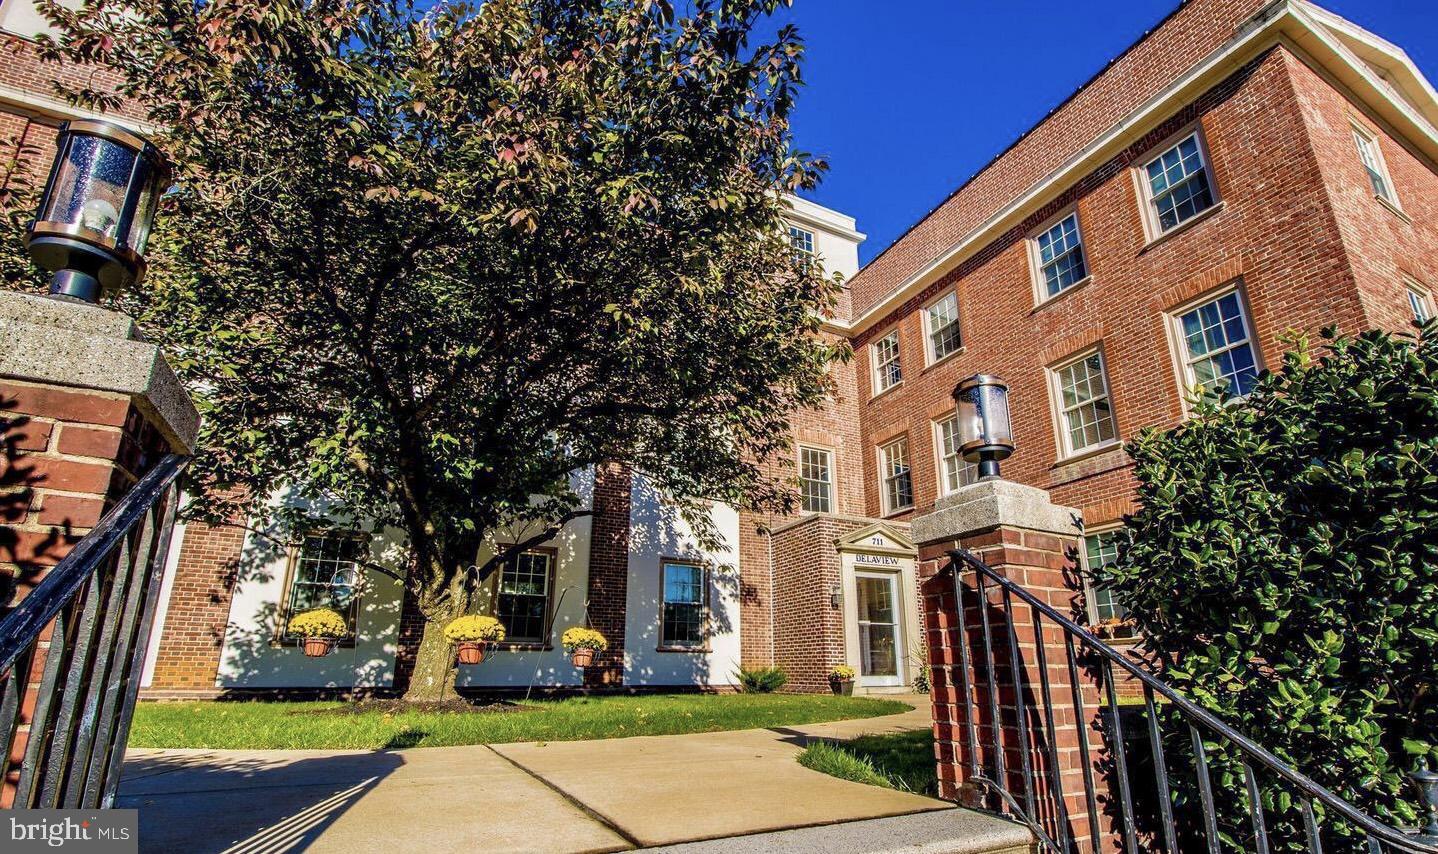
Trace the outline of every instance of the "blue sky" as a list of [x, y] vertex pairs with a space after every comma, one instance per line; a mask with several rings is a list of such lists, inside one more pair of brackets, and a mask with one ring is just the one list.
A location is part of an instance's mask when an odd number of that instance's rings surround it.
[[[798, 147], [828, 158], [832, 169], [812, 199], [855, 216], [868, 239], [859, 251], [865, 263], [1177, 5], [1177, 0], [907, 0], [797, 0], [787, 16], [798, 24], [807, 42], [806, 82], [793, 123]], [[1428, 0], [1319, 0], [1321, 5], [1402, 46], [1431, 79], [1438, 79], [1438, 4]]]

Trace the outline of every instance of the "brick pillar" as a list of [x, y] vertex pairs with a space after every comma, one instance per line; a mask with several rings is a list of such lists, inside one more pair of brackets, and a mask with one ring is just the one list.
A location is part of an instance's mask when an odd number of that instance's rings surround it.
[[588, 574], [587, 615], [589, 625], [606, 636], [609, 646], [583, 674], [586, 687], [618, 687], [623, 684], [631, 499], [631, 470], [617, 463], [596, 467], [593, 495], [593, 513]]
[[[951, 549], [966, 547], [1003, 577], [1011, 579], [1067, 617], [1081, 610], [1077, 567], [1078, 511], [1052, 504], [1046, 491], [1005, 481], [990, 481], [972, 485], [936, 503], [935, 512], [913, 520], [914, 540], [918, 542], [925, 631], [931, 668], [932, 698], [941, 796], [978, 806], [985, 800], [982, 787], [970, 783], [975, 755], [970, 746], [969, 723], [974, 723], [979, 770], [989, 778], [996, 777], [996, 755], [987, 662], [992, 662], [1001, 723], [999, 745], [1006, 763], [1006, 789], [1022, 803], [1026, 800], [1022, 761], [1027, 755], [1038, 813], [1050, 835], [1059, 840], [1062, 824], [1085, 852], [1092, 849], [1076, 714], [1062, 630], [1047, 620], [1039, 638], [1028, 606], [1015, 599], [1013, 629], [1018, 644], [1022, 693], [1018, 693], [1010, 656], [1009, 617], [996, 584], [987, 584], [987, 608], [993, 644], [986, 658], [975, 570], [961, 571], [966, 638], [961, 638], [952, 574], [943, 571]], [[1080, 669], [1080, 689], [1099, 804], [1109, 796], [1099, 760], [1107, 758], [1100, 727], [1099, 690], [1093, 674]], [[1054, 730], [1048, 729], [1037, 654], [1041, 642], [1046, 657]], [[970, 695], [964, 695], [961, 642], [968, 644]], [[1029, 738], [1021, 734], [1016, 697], [1022, 697]], [[1101, 837], [1108, 838], [1107, 822], [1100, 811]], [[1061, 786], [1063, 801], [1053, 795], [1055, 782]]]
[[[3, 420], [3, 458], [0, 464], [0, 606], [11, 606], [29, 593], [99, 519], [164, 453], [191, 453], [199, 421], [197, 411], [155, 346], [141, 340], [133, 322], [126, 316], [94, 306], [17, 293], [0, 293], [0, 416]], [[23, 753], [47, 645], [43, 641], [34, 663], [14, 753]], [[0, 806], [9, 806], [18, 769], [0, 790]]]

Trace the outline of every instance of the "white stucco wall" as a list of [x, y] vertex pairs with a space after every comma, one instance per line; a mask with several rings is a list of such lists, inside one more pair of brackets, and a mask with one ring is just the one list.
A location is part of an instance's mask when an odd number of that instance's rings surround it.
[[[738, 553], [739, 531], [738, 513], [732, 508], [715, 504], [712, 517], [726, 544], [717, 552], [701, 551], [690, 528], [644, 477], [636, 474], [631, 491], [631, 520], [628, 587], [626, 607], [625, 682], [630, 685], [676, 686], [681, 685], [732, 685], [741, 660]], [[661, 561], [665, 558], [700, 559], [709, 567], [710, 641], [708, 652], [659, 652], [661, 600]]]
[[[396, 580], [374, 571], [362, 573], [366, 585], [361, 593], [355, 643], [320, 658], [307, 658], [292, 644], [277, 644], [288, 566], [286, 549], [253, 530], [246, 537], [231, 604], [216, 684], [223, 688], [311, 687], [383, 687], [392, 684], [402, 589]], [[370, 542], [370, 561], [398, 570], [404, 566], [400, 532], [388, 528]], [[331, 517], [325, 507], [313, 507], [316, 518], [331, 518], [338, 528], [344, 523]]]
[[815, 255], [822, 259], [826, 272], [842, 274], [846, 280], [853, 277], [859, 269], [858, 256], [858, 247], [866, 237], [855, 229], [856, 223], [854, 218], [796, 196], [790, 196], [786, 198], [790, 209], [787, 219], [794, 225], [813, 233]]

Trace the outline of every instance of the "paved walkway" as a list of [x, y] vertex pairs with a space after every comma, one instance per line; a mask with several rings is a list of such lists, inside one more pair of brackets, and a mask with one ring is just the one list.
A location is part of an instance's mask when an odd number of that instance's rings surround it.
[[926, 697], [914, 711], [888, 717], [774, 729], [588, 741], [376, 751], [268, 751], [130, 750], [116, 806], [140, 808], [143, 851], [195, 854], [277, 854], [288, 851], [396, 854], [421, 848], [436, 853], [465, 850], [560, 852], [617, 851], [852, 821], [954, 809], [951, 804], [912, 794], [846, 782], [803, 768], [794, 759], [802, 745], [815, 738], [851, 738], [862, 734], [926, 728], [930, 723]]

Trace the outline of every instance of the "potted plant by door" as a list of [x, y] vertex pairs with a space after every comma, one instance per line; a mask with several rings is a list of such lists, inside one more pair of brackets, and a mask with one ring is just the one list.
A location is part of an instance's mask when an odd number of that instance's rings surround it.
[[853, 688], [856, 671], [848, 665], [837, 665], [830, 669], [829, 678], [832, 692], [837, 695], [852, 696]]
[[295, 615], [288, 622], [287, 629], [290, 634], [299, 636], [302, 640], [302, 648], [305, 655], [311, 657], [322, 657], [333, 651], [338, 640], [350, 635], [347, 623], [343, 615], [331, 609], [319, 608], [305, 611]]
[[563, 634], [561, 640], [564, 649], [570, 656], [574, 666], [582, 668], [591, 666], [597, 654], [607, 649], [607, 639], [597, 630], [579, 626], [568, 628]]
[[476, 665], [482, 663], [489, 645], [503, 641], [505, 637], [505, 631], [502, 624], [494, 617], [483, 615], [465, 615], [452, 620], [443, 630], [447, 639], [456, 644], [459, 663], [463, 665]]

